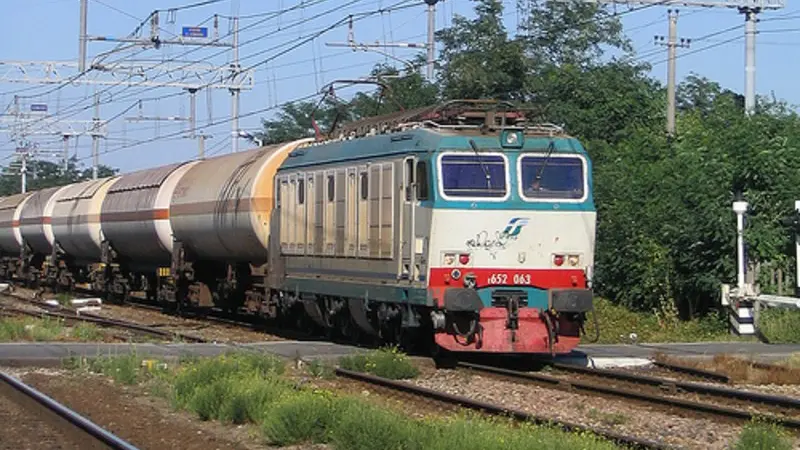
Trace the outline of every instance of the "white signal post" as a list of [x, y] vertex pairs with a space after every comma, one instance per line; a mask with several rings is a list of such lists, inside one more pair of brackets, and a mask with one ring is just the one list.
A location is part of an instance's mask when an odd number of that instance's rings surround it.
[[[795, 295], [800, 297], [800, 232], [796, 232], [795, 235], [796, 257], [796, 284]], [[795, 201], [795, 209], [799, 215], [800, 213], [800, 201]]]
[[745, 266], [744, 243], [744, 216], [748, 208], [748, 203], [744, 201], [738, 201], [733, 203], [733, 210], [736, 214], [737, 218], [737, 286], [740, 293], [744, 292], [745, 286]]

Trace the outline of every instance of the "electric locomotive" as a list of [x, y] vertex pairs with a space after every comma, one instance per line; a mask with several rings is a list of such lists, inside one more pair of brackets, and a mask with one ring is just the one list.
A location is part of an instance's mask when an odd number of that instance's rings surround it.
[[591, 274], [593, 265], [596, 217], [592, 194], [591, 162], [580, 143], [555, 126], [528, 123], [523, 113], [505, 102], [456, 101], [359, 121], [334, 128], [326, 135], [203, 160], [182, 163], [0, 199], [0, 271], [5, 278], [18, 278], [64, 290], [80, 285], [120, 301], [135, 292], [173, 308], [216, 308], [245, 311], [288, 325], [318, 328], [327, 334], [413, 346], [428, 343], [445, 351], [526, 354], [569, 352], [578, 344], [586, 317], [592, 310]]
[[505, 103], [459, 101], [368, 120], [338, 130], [338, 139], [303, 144], [290, 153], [276, 174], [277, 203], [274, 213], [275, 234], [270, 267], [279, 267], [268, 284], [283, 302], [298, 301], [317, 325], [345, 333], [355, 325], [357, 331], [399, 342], [419, 342], [433, 337], [438, 348], [453, 351], [508, 353], [567, 353], [578, 344], [583, 323], [592, 308], [591, 274], [593, 265], [596, 215], [592, 197], [591, 162], [580, 143], [555, 126], [527, 124], [522, 114]]

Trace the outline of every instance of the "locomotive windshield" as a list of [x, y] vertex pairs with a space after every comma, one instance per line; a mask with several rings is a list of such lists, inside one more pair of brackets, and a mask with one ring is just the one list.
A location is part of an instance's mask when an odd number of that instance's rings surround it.
[[533, 200], [544, 199], [581, 199], [584, 195], [584, 164], [581, 158], [570, 156], [551, 155], [550, 157], [538, 156], [523, 156], [520, 160], [520, 181], [524, 198]]
[[453, 197], [486, 198], [500, 198], [505, 197], [507, 192], [506, 173], [506, 160], [502, 156], [481, 154], [470, 155], [466, 154], [446, 154], [441, 157], [441, 176], [444, 196]]

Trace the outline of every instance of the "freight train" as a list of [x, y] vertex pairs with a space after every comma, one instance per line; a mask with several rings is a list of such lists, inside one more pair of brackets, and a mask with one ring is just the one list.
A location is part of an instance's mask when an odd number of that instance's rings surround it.
[[366, 335], [386, 343], [429, 344], [438, 351], [516, 354], [556, 354], [569, 352], [578, 344], [593, 303], [591, 281], [594, 253], [596, 215], [592, 193], [591, 161], [580, 142], [553, 125], [528, 124], [523, 113], [502, 102], [457, 101], [383, 116], [340, 126], [327, 135], [21, 194], [0, 199], [0, 277], [65, 292], [82, 285], [112, 300], [124, 301], [134, 291], [173, 309], [220, 309], [254, 314], [284, 325], [316, 327], [330, 335], [357, 339]]

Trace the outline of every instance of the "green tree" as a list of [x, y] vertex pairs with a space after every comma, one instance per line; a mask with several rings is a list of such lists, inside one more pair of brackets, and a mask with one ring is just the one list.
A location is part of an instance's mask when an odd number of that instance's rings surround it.
[[534, 3], [529, 17], [523, 21], [523, 32], [520, 38], [525, 44], [527, 53], [537, 67], [554, 66], [568, 66], [587, 67], [602, 64], [602, 58], [612, 50], [628, 54], [632, 52], [630, 41], [624, 36], [622, 24], [618, 17], [608, 11], [601, 5], [583, 2], [544, 1]]
[[[370, 78], [380, 81], [384, 85], [371, 94], [360, 92], [356, 94], [347, 106], [351, 111], [354, 118], [363, 118], [395, 112], [402, 108], [406, 110], [427, 106], [437, 103], [439, 94], [437, 86], [424, 79], [421, 74], [417, 72], [402, 76], [396, 68], [390, 65], [380, 64], [373, 68]], [[417, 63], [421, 62], [417, 57]]]
[[[79, 167], [77, 158], [73, 156], [68, 162], [68, 166], [65, 171], [62, 164], [44, 160], [30, 159], [27, 164], [27, 191], [33, 191], [87, 180], [92, 178], [92, 169]], [[21, 181], [19, 160], [13, 164], [2, 168], [0, 182], [0, 196], [6, 196], [21, 193]], [[119, 171], [101, 164], [98, 168], [98, 177], [102, 178], [114, 175]]]
[[712, 111], [716, 103], [721, 101], [726, 102], [731, 102], [743, 112], [744, 110], [744, 96], [727, 89], [723, 89], [718, 83], [692, 73], [686, 77], [686, 79], [678, 85], [676, 96], [677, 109], [682, 112], [688, 112], [692, 110], [697, 110], [706, 115]]
[[265, 145], [270, 145], [314, 136], [315, 132], [312, 122], [312, 115], [318, 126], [323, 131], [328, 129], [336, 114], [336, 110], [328, 104], [319, 104], [315, 102], [298, 102], [285, 105], [281, 108], [276, 119], [272, 120], [262, 119], [263, 132], [258, 135]]
[[440, 56], [439, 82], [442, 86], [444, 97], [450, 99], [475, 99], [490, 98], [523, 101], [527, 98], [525, 87], [525, 81], [530, 69], [529, 59], [525, 56], [525, 47], [523, 42], [510, 39], [502, 20], [503, 4], [498, 0], [477, 0], [475, 9], [477, 17], [471, 20], [461, 16], [456, 16], [451, 27], [437, 32], [437, 38], [443, 47]]

